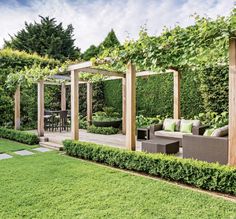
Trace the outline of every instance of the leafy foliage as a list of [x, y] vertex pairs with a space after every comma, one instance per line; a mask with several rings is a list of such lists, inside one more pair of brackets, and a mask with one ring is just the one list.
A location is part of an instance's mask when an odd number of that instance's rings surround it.
[[200, 85], [199, 90], [201, 94], [205, 111], [208, 112], [216, 112], [220, 113], [226, 111], [228, 111], [228, 80], [229, 70], [228, 65], [218, 66], [208, 65], [203, 69], [202, 67], [202, 71], [199, 71], [198, 78]]
[[0, 137], [3, 138], [16, 141], [19, 142], [31, 145], [37, 144], [39, 143], [39, 139], [37, 135], [32, 133], [29, 133], [21, 131], [0, 127]]
[[138, 115], [137, 117], [136, 115], [136, 124], [137, 128], [146, 127], [150, 126], [150, 125], [154, 124], [163, 123], [161, 122], [165, 119], [159, 115], [158, 115], [155, 117], [146, 117], [142, 115]]
[[[202, 112], [214, 111], [220, 113], [228, 110], [228, 99], [226, 98], [228, 94], [228, 40], [235, 28], [232, 21], [236, 19], [234, 13], [229, 17], [219, 17], [215, 20], [195, 16], [195, 25], [184, 28], [177, 26], [173, 29], [164, 29], [160, 36], [148, 36], [145, 29], [141, 30], [138, 41], [131, 40], [126, 42], [122, 45], [111, 50], [106, 50], [100, 57], [101, 61], [107, 57], [111, 57], [110, 62], [104, 62], [104, 68], [121, 70], [125, 71], [126, 63], [130, 60], [136, 65], [137, 71], [144, 70], [148, 70], [160, 72], [164, 72], [169, 69], [174, 69], [179, 71], [182, 75], [181, 86], [181, 106], [182, 116], [186, 118], [190, 118]], [[164, 75], [150, 76], [146, 78], [137, 78], [137, 111], [146, 116], [164, 115], [168, 115], [172, 116], [173, 108], [173, 78], [170, 73]], [[116, 81], [105, 81], [105, 99], [106, 105], [114, 107], [121, 111], [121, 100], [120, 95], [110, 95], [116, 92], [121, 93], [121, 83]]]
[[146, 29], [141, 30], [138, 41], [130, 40], [132, 41], [126, 41], [124, 45], [114, 48], [115, 49], [105, 51], [100, 58], [111, 57], [112, 61], [108, 64], [116, 69], [123, 69], [130, 59], [135, 64], [138, 70], [144, 70], [163, 71], [169, 69], [183, 70], [185, 68], [190, 68], [199, 67], [207, 63], [219, 64], [220, 63], [227, 63], [228, 57], [228, 39], [233, 27], [230, 26], [230, 18], [220, 17], [213, 21], [209, 18], [201, 18], [197, 15], [195, 18], [195, 25], [184, 28], [177, 26], [173, 29], [164, 29], [162, 34], [158, 37], [152, 36], [148, 36]]
[[99, 53], [99, 48], [94, 45], [92, 45], [84, 52], [82, 58], [83, 56], [83, 60], [88, 61], [92, 58], [97, 56]]
[[55, 18], [44, 17], [40, 16], [40, 23], [35, 22], [33, 23], [25, 23], [25, 28], [18, 32], [16, 35], [12, 36], [10, 41], [5, 41], [5, 46], [16, 50], [25, 51], [29, 53], [36, 53], [42, 56], [48, 55], [50, 57], [61, 60], [78, 59], [80, 55], [80, 50], [74, 46], [73, 29], [72, 25], [68, 25], [66, 29], [63, 28], [62, 23], [57, 24]]
[[[16, 81], [20, 80], [19, 73], [25, 66], [31, 67], [34, 65], [41, 65], [43, 69], [44, 67], [49, 66], [53, 67], [59, 65], [59, 62], [53, 59], [50, 59], [46, 57], [41, 57], [35, 54], [31, 55], [26, 53], [27, 52], [14, 51], [10, 49], [4, 49], [0, 51], [0, 93], [1, 91], [0, 100], [0, 108], [1, 110], [0, 125], [8, 126], [12, 126], [13, 112], [13, 97], [15, 90], [16, 85]], [[21, 104], [22, 118], [27, 114], [22, 113], [24, 112], [30, 115], [33, 110], [37, 114], [37, 106], [34, 104], [37, 102], [36, 95], [37, 95], [36, 90], [33, 85], [32, 87], [27, 88], [27, 92], [29, 91], [26, 99], [24, 94], [26, 93], [22, 92]], [[11, 77], [12, 75], [12, 80], [8, 85], [7, 80], [8, 76]], [[34, 119], [36, 122], [36, 115]], [[16, 76], [13, 75], [16, 74]], [[35, 105], [35, 107], [32, 106]]]
[[118, 128], [110, 127], [98, 127], [94, 125], [89, 126], [87, 127], [87, 131], [90, 133], [100, 134], [107, 135], [117, 134], [119, 131], [119, 129]]
[[[172, 117], [173, 113], [173, 76], [170, 72], [170, 74], [166, 74], [154, 75], [147, 77], [137, 77], [137, 115], [143, 115], [146, 117], [154, 117], [157, 115], [167, 116]], [[200, 85], [196, 72], [183, 72], [181, 75], [181, 112], [182, 116], [186, 118], [190, 118], [204, 111], [203, 105], [202, 95], [199, 89]], [[110, 81], [104, 81], [104, 95], [105, 105], [114, 107], [120, 114], [122, 110], [122, 87], [121, 80], [112, 80]], [[228, 99], [225, 99], [226, 104]]]
[[88, 127], [88, 123], [85, 117], [84, 118], [80, 118], [79, 123], [79, 128], [82, 129], [87, 129]]
[[116, 167], [144, 173], [183, 183], [189, 184], [203, 189], [232, 194], [236, 195], [236, 169], [232, 167], [209, 163], [188, 159], [184, 159], [162, 154], [149, 154], [141, 152], [124, 150], [90, 143], [67, 140], [63, 142], [64, 146], [64, 149], [68, 155], [97, 162]]
[[103, 107], [103, 111], [99, 111], [94, 113], [93, 120], [98, 121], [112, 121], [119, 120], [121, 119], [119, 113], [115, 112], [114, 108], [112, 107]]
[[201, 113], [197, 116], [195, 116], [195, 119], [199, 119], [202, 123], [210, 126], [210, 128], [217, 128], [222, 127], [228, 124], [228, 112], [223, 112], [219, 114], [216, 112], [209, 112], [205, 113]]

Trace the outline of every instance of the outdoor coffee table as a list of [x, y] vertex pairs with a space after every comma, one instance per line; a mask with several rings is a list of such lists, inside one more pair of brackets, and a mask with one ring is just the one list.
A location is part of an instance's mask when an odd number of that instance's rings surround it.
[[151, 140], [143, 141], [142, 143], [141, 150], [146, 152], [153, 153], [161, 153], [170, 154], [174, 154], [179, 152], [179, 141], [177, 140], [173, 140], [165, 138], [163, 138], [159, 137], [161, 138], [156, 138]]
[[149, 140], [150, 138], [150, 128], [148, 127], [143, 127], [141, 128], [137, 128], [137, 140]]

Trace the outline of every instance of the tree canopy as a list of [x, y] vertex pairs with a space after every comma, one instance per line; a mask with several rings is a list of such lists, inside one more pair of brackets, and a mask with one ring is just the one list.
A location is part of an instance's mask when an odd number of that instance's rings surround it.
[[83, 59], [86, 61], [97, 56], [101, 53], [106, 49], [110, 49], [116, 47], [116, 46], [120, 46], [120, 43], [113, 29], [111, 29], [111, 30], [102, 42], [96, 47], [95, 45], [91, 45], [83, 54]]
[[73, 33], [73, 29], [72, 25], [68, 25], [64, 30], [62, 23], [57, 24], [55, 18], [44, 17], [40, 16], [41, 19], [39, 23], [35, 22], [33, 23], [29, 23], [25, 22], [25, 27], [13, 36], [9, 36], [12, 38], [8, 41], [5, 41], [5, 47], [7, 47], [18, 50], [23, 51], [30, 53], [36, 53], [42, 56], [48, 55], [51, 58], [53, 58], [64, 61], [69, 59], [73, 60], [77, 59], [80, 55], [80, 50], [74, 44]]

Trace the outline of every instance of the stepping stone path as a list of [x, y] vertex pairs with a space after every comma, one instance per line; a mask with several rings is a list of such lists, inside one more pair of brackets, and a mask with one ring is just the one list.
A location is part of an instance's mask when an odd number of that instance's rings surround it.
[[0, 160], [12, 158], [14, 156], [9, 155], [5, 153], [1, 154], [0, 155]]
[[[33, 155], [34, 153], [30, 151], [26, 150], [21, 150], [19, 151], [15, 151], [14, 153], [18, 155], [24, 156]], [[39, 152], [48, 152], [53, 150], [46, 148], [42, 147], [38, 147], [40, 148], [31, 149]], [[0, 160], [12, 158], [14, 156], [8, 155], [10, 154], [3, 153], [1, 154], [0, 152]]]
[[41, 152], [45, 152], [52, 151], [52, 150], [47, 148], [41, 147], [37, 148], [33, 149], [33, 150]]
[[24, 156], [35, 154], [27, 150], [20, 150], [22, 151], [17, 151], [13, 153], [23, 156]]

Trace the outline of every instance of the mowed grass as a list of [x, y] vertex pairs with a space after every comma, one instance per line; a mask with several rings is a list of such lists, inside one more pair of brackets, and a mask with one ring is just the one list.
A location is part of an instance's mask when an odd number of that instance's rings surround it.
[[0, 160], [0, 218], [108, 218], [195, 218], [217, 218], [221, 219], [226, 218], [236, 218], [236, 203], [213, 197], [209, 195], [178, 187], [160, 180], [155, 180], [133, 175], [85, 161], [83, 161], [54, 152], [45, 152], [23, 157], [19, 156], [6, 160]]
[[36, 147], [38, 146], [36, 146], [26, 145], [21, 143], [15, 142], [5, 139], [0, 138], [0, 153], [11, 152], [17, 151], [20, 150], [25, 150], [32, 149]]

